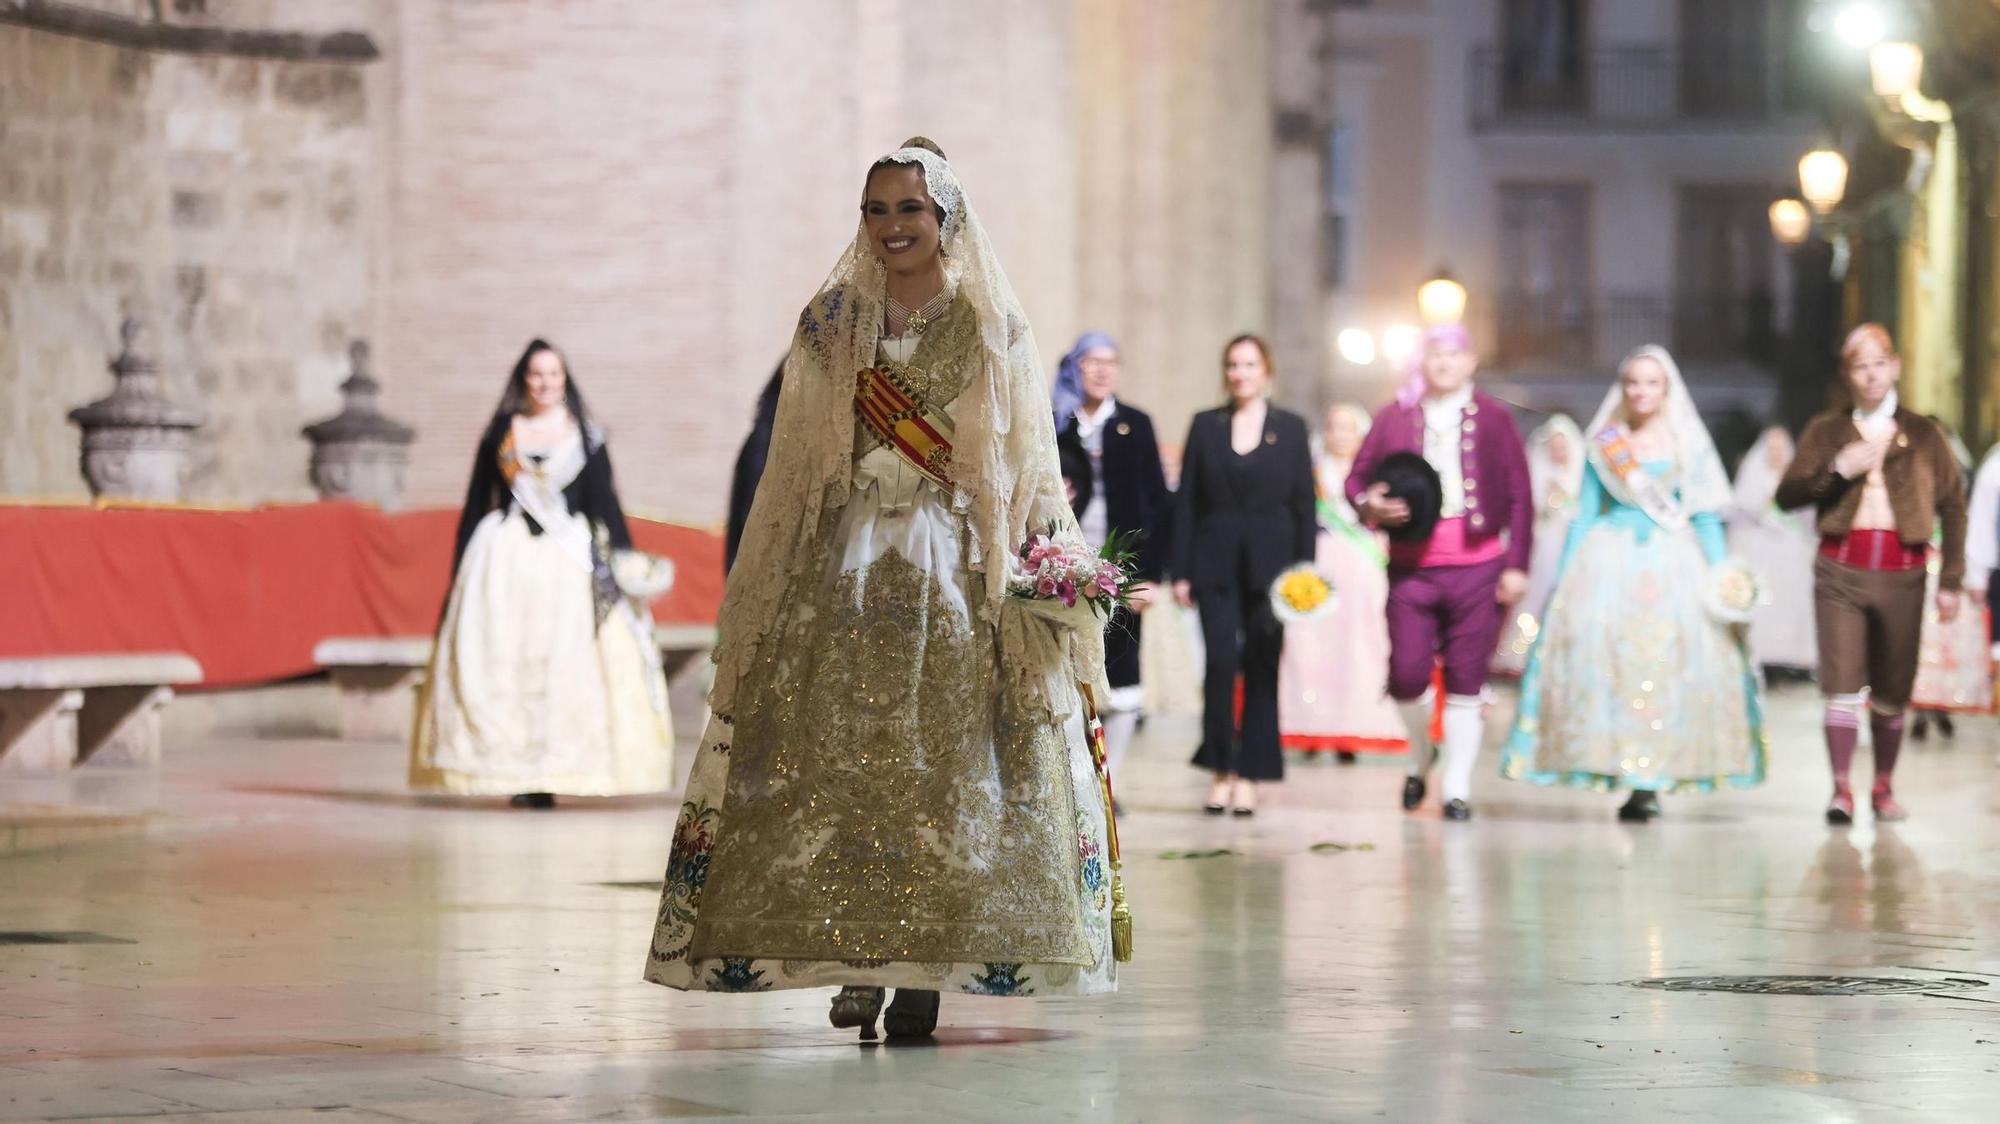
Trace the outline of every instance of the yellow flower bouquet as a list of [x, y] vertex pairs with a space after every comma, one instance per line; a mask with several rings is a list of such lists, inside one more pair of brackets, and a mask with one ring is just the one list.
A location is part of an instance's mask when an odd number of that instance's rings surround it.
[[1337, 601], [1334, 586], [1329, 576], [1309, 563], [1299, 563], [1283, 571], [1272, 584], [1270, 594], [1272, 608], [1278, 620], [1287, 625], [1306, 623], [1330, 611]]

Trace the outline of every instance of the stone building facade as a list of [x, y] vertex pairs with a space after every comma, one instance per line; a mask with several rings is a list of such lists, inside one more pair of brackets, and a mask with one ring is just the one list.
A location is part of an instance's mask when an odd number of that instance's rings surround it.
[[[188, 495], [226, 504], [311, 498], [301, 425], [338, 411], [349, 339], [371, 339], [386, 411], [417, 428], [406, 499], [415, 506], [456, 503], [475, 440], [523, 343], [540, 334], [563, 346], [594, 411], [607, 423], [627, 504], [645, 513], [698, 524], [720, 520], [733, 456], [760, 386], [786, 348], [795, 316], [851, 235], [866, 164], [912, 132], [933, 136], [950, 154], [995, 240], [1051, 364], [1081, 327], [1108, 328], [1126, 341], [1129, 396], [1155, 410], [1169, 436], [1220, 393], [1215, 352], [1232, 331], [1269, 329], [1270, 96], [1264, 78], [1272, 37], [1265, 5], [1218, 0], [752, 0], [720, 6], [617, 0], [558, 5], [511, 0], [338, 0], [310, 5], [218, 0], [102, 0], [87, 6], [161, 41], [140, 46], [13, 21], [0, 27], [0, 496], [81, 495], [69, 408], [102, 394], [120, 316], [146, 317], [171, 389], [206, 406]], [[236, 41], [237, 53], [192, 54], [174, 47], [188, 31], [298, 33]], [[320, 37], [336, 55], [274, 51]]]

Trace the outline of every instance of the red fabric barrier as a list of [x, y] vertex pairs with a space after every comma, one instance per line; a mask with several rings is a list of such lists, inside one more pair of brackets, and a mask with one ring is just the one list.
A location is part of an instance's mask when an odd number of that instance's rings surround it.
[[[0, 657], [119, 652], [183, 651], [201, 662], [209, 685], [240, 685], [287, 678], [316, 670], [310, 655], [319, 641], [332, 636], [407, 636], [433, 633], [446, 594], [458, 512], [438, 509], [392, 514], [353, 504], [321, 503], [242, 510], [0, 505]], [[720, 604], [723, 578], [721, 536], [678, 525], [631, 519], [636, 547], [675, 559], [677, 584], [652, 607], [660, 623], [711, 623]]]

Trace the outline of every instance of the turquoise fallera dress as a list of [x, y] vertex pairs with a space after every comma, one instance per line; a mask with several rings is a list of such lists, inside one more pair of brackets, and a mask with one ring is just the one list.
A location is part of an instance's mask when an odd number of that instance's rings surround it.
[[[1587, 469], [1547, 612], [1522, 678], [1516, 719], [1502, 753], [1501, 774], [1510, 779], [1606, 790], [1702, 791], [1759, 785], [1766, 776], [1767, 745], [1757, 684], [1740, 629], [1709, 617], [1703, 595], [1708, 569], [1727, 556], [1720, 513], [1694, 512], [1685, 527], [1666, 528], [1640, 508], [1621, 502], [1605, 488], [1594, 461]], [[1663, 460], [1642, 462], [1645, 471], [1671, 486], [1674, 464]]]

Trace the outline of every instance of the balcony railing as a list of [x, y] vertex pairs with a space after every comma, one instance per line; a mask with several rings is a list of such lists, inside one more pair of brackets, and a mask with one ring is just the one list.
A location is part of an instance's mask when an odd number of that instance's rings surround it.
[[1483, 47], [1473, 49], [1469, 70], [1470, 121], [1475, 130], [1522, 129], [1647, 130], [1738, 126], [1765, 122], [1804, 111], [1806, 98], [1781, 58], [1771, 50], [1725, 45], [1713, 48], [1617, 47], [1570, 52]]
[[1740, 359], [1769, 364], [1776, 361], [1778, 346], [1776, 307], [1769, 293], [1617, 293], [1592, 296], [1514, 292], [1500, 294], [1494, 306], [1497, 361], [1502, 366], [1607, 371], [1635, 347], [1652, 342], [1666, 346], [1682, 361]]

